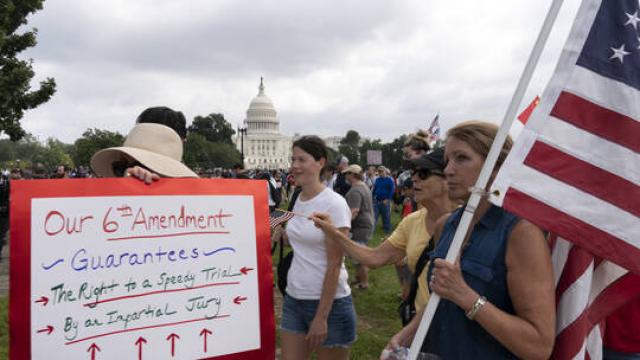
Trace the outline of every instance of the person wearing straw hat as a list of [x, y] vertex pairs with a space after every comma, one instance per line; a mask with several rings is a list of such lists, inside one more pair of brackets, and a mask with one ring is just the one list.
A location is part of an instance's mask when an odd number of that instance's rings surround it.
[[391, 235], [375, 248], [369, 248], [353, 242], [345, 236], [338, 234], [335, 225], [328, 219], [328, 214], [316, 213], [312, 214], [312, 218], [316, 225], [321, 227], [330, 241], [338, 243], [348, 255], [370, 268], [377, 268], [385, 265], [396, 264], [405, 258], [410, 274], [408, 279], [409, 285], [413, 284], [413, 296], [409, 296], [411, 285], [407, 290], [406, 302], [417, 311], [422, 310], [426, 304], [429, 297], [424, 258], [427, 254], [429, 245], [433, 243], [430, 239], [435, 232], [436, 223], [438, 219], [454, 210], [457, 206], [449, 198], [444, 172], [445, 162], [443, 149], [437, 149], [406, 162], [406, 167], [411, 169], [415, 200], [423, 207], [402, 220]]
[[161, 124], [169, 127], [175, 131], [179, 135], [183, 142], [186, 142], [187, 135], [186, 120], [182, 112], [174, 110], [165, 106], [156, 106], [154, 107], [150, 107], [144, 110], [136, 119], [136, 123], [152, 123]]
[[100, 150], [94, 154], [91, 160], [91, 167], [96, 175], [102, 177], [111, 177], [134, 176], [148, 184], [161, 177], [176, 178], [198, 178], [197, 174], [182, 163], [183, 143], [178, 134], [169, 127], [154, 123], [139, 123], [132, 128], [122, 146]]

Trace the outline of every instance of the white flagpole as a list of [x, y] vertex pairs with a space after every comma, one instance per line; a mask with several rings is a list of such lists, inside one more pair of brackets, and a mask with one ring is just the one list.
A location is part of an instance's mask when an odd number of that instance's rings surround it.
[[[563, 0], [553, 0], [531, 53], [503, 119], [502, 124], [497, 134], [475, 185], [475, 189], [485, 189], [489, 179], [512, 124], [516, 116], [516, 112], [520, 104], [552, 28], [562, 4]], [[447, 261], [453, 263], [458, 256], [464, 239], [469, 229], [472, 218], [482, 196], [481, 192], [473, 191], [468, 201], [451, 245], [446, 256]], [[413, 339], [407, 360], [416, 360], [441, 298], [437, 293], [432, 293], [418, 329]]]

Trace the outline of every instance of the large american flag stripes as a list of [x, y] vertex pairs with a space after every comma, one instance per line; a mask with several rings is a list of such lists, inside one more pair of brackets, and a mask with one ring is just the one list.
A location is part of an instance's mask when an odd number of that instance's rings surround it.
[[557, 316], [557, 336], [552, 359], [601, 359], [602, 343], [602, 335], [600, 326], [605, 317], [624, 304], [637, 297], [640, 286], [640, 277], [613, 263], [596, 258], [586, 250], [560, 238], [552, 244], [552, 257], [556, 282]]
[[[636, 22], [626, 24], [630, 14], [640, 14], [638, 0], [585, 0], [581, 7], [555, 73], [543, 95], [541, 102], [526, 126], [494, 182], [492, 190], [498, 190], [500, 195], [492, 197], [492, 201], [519, 215], [524, 217], [588, 250], [597, 256], [611, 261], [640, 275], [640, 151], [640, 42]], [[618, 49], [626, 49], [627, 55], [616, 55]]]
[[570, 241], [559, 240], [552, 249], [557, 280], [558, 314], [558, 335], [553, 358], [568, 359], [600, 358], [601, 352], [599, 323], [616, 308], [638, 294], [638, 276], [630, 273], [640, 274], [640, 123], [640, 38], [639, 34], [640, 12], [638, 0], [584, 0], [581, 6], [556, 70], [537, 107], [493, 183], [493, 202]]

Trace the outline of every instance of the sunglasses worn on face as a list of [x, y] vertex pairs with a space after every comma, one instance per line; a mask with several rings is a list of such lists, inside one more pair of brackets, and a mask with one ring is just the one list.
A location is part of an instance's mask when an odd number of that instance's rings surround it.
[[125, 173], [127, 169], [136, 166], [144, 167], [142, 164], [136, 161], [120, 160], [121, 161], [116, 161], [112, 163], [112, 168], [113, 172], [116, 177], [124, 177]]

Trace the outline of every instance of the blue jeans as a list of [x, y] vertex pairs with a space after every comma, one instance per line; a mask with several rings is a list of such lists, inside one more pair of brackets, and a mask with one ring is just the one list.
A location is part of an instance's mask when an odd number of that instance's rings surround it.
[[389, 235], [391, 232], [390, 215], [390, 211], [391, 200], [386, 200], [386, 204], [380, 200], [375, 200], [374, 213], [374, 219], [375, 217], [374, 225], [374, 229], [376, 228], [378, 219], [378, 215], [381, 215], [383, 223], [383, 229], [386, 235]]

